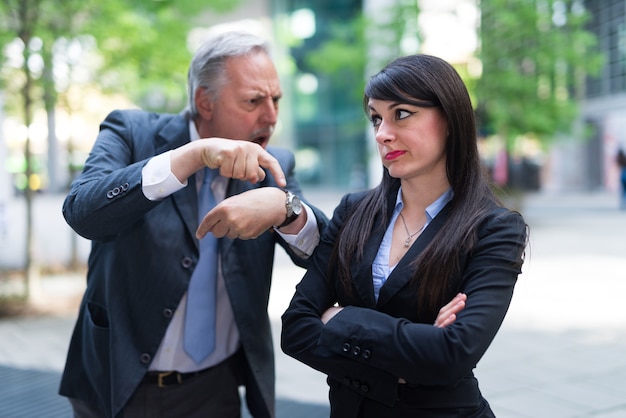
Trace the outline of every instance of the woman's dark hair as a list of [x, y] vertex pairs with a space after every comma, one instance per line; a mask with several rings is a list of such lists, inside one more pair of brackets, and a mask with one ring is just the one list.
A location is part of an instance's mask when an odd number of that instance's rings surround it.
[[[484, 217], [490, 204], [497, 200], [491, 189], [480, 160], [477, 143], [477, 133], [474, 113], [466, 87], [455, 69], [441, 58], [422, 54], [402, 57], [393, 61], [370, 79], [365, 88], [364, 105], [366, 112], [369, 98], [417, 105], [425, 101], [430, 102], [440, 109], [447, 123], [449, 135], [446, 141], [446, 171], [454, 196], [450, 203], [448, 219], [442, 228], [413, 264], [417, 269], [412, 280], [416, 280], [419, 264], [419, 280], [418, 301], [420, 320], [434, 321], [440, 307], [447, 303], [454, 286], [453, 279], [459, 276], [461, 269], [459, 263], [460, 255], [475, 243], [477, 226]], [[373, 231], [376, 219], [387, 219], [387, 207], [389, 194], [398, 191], [400, 180], [389, 175], [385, 167], [381, 183], [369, 192], [347, 220], [335, 245], [332, 265], [338, 266], [338, 274], [346, 289], [350, 288], [350, 265], [362, 257], [365, 243]]]

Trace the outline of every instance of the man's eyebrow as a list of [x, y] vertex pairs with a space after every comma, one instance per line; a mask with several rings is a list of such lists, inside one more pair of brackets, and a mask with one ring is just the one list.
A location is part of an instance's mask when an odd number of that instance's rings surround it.
[[267, 94], [266, 92], [255, 90], [257, 91], [252, 91], [249, 93], [252, 97], [256, 99], [270, 97], [273, 99], [278, 99], [282, 98], [283, 94], [282, 92], [281, 92], [277, 94]]

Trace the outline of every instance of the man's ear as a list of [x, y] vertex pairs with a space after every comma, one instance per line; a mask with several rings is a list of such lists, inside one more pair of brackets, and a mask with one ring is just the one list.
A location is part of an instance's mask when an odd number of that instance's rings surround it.
[[194, 101], [195, 99], [196, 108], [199, 114], [202, 118], [206, 120], [210, 120], [212, 116], [213, 103], [212, 98], [205, 88], [198, 88], [195, 92]]

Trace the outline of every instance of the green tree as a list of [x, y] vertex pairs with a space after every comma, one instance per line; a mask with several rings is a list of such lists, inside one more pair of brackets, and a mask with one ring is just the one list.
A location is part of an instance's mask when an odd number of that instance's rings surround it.
[[309, 54], [306, 60], [307, 64], [318, 73], [329, 77], [332, 83], [340, 85], [347, 80], [351, 80], [351, 93], [360, 104], [367, 75], [376, 72], [391, 60], [407, 52], [400, 49], [404, 41], [411, 40], [413, 45], [419, 45], [421, 38], [417, 24], [419, 9], [418, 1], [410, 0], [395, 0], [393, 4], [385, 7], [373, 16], [361, 13], [349, 21], [332, 23], [326, 40], [314, 51]]
[[[69, 51], [77, 45], [88, 46], [79, 60], [98, 58], [98, 79], [91, 80], [105, 91], [130, 92], [130, 96], [139, 104], [157, 110], [180, 107], [185, 94], [185, 72], [191, 54], [187, 45], [187, 36], [195, 21], [200, 24], [206, 10], [225, 11], [235, 7], [238, 1], [226, 0], [213, 0], [205, 3], [193, 0], [165, 1], [121, 0], [0, 0], [0, 43], [2, 66], [2, 86], [7, 96], [8, 112], [20, 115], [25, 126], [30, 126], [36, 109], [45, 109], [48, 115], [49, 147], [49, 167], [56, 169], [56, 135], [55, 110], [61, 95], [66, 108], [78, 108], [66, 94], [74, 81], [67, 70], [59, 77], [58, 67], [71, 68], [77, 64]], [[31, 152], [31, 136], [27, 134], [24, 151], [26, 185], [25, 189], [26, 213], [25, 286], [27, 299], [33, 272], [39, 268], [34, 256], [32, 210], [33, 190], [29, 182], [33, 173], [33, 162]], [[9, 65], [7, 50], [21, 50], [19, 60], [15, 55], [10, 57], [16, 65]]]
[[508, 151], [512, 149], [517, 138], [523, 135], [533, 136], [544, 144], [549, 144], [556, 134], [570, 131], [578, 113], [578, 103], [584, 92], [584, 82], [586, 75], [595, 73], [601, 68], [603, 57], [593, 49], [596, 44], [595, 36], [584, 29], [588, 16], [581, 0], [480, 0], [481, 16], [479, 57], [482, 62], [482, 75], [477, 83], [476, 90], [483, 131], [501, 136]]

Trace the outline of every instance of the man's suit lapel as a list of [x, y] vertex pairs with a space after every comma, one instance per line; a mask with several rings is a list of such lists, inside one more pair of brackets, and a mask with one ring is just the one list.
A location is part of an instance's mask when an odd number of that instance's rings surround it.
[[[187, 113], [182, 113], [176, 116], [157, 133], [155, 140], [155, 155], [177, 148], [189, 142], [190, 142], [189, 127], [189, 119]], [[187, 231], [193, 238], [198, 225], [198, 208], [196, 184], [196, 176], [195, 174], [188, 179], [188, 185], [171, 196], [174, 205], [184, 222]], [[198, 245], [197, 239], [193, 241]]]
[[[195, 233], [199, 224], [198, 215], [198, 195], [196, 185], [196, 173], [188, 179], [188, 185], [171, 196], [175, 207], [178, 211], [185, 225], [186, 230], [191, 236], [195, 238]], [[198, 240], [194, 239], [196, 246], [199, 245]]]
[[449, 203], [441, 211], [433, 220], [412, 245], [390, 275], [385, 283], [380, 290], [377, 306], [382, 307], [397, 293], [411, 281], [414, 269], [413, 262], [424, 250], [441, 228], [447, 217], [449, 212]]

